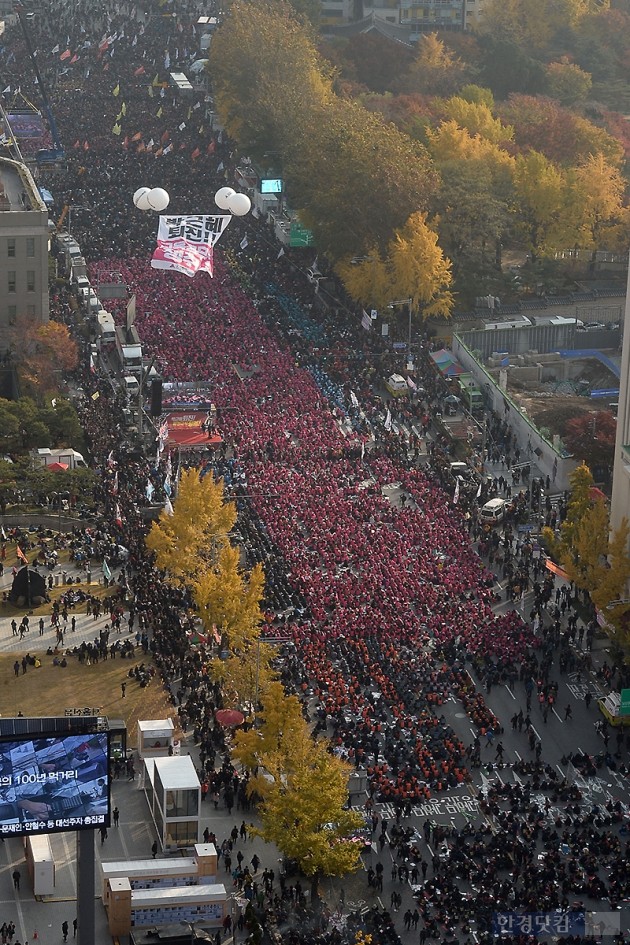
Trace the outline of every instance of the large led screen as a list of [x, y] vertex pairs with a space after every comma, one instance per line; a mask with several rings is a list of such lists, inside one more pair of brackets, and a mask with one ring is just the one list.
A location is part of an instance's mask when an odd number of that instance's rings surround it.
[[0, 836], [35, 834], [96, 828], [109, 825], [110, 804], [109, 753], [108, 732], [89, 734], [28, 737], [0, 742]]

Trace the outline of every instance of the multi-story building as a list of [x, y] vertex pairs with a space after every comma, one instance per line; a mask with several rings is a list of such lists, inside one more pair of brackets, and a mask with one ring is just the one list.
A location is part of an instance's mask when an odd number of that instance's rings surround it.
[[23, 163], [0, 156], [0, 345], [4, 347], [7, 340], [8, 328], [24, 317], [33, 318], [43, 322], [47, 321], [49, 316], [48, 267], [49, 241], [48, 212], [30, 171]]
[[400, 25], [410, 25], [416, 33], [430, 32], [441, 30], [464, 30], [466, 22], [466, 0], [400, 0], [399, 5]]

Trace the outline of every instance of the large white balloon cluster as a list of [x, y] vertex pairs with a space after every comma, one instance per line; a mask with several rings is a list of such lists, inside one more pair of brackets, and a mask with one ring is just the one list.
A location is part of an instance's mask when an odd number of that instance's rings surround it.
[[251, 202], [249, 197], [245, 194], [236, 192], [231, 188], [226, 186], [218, 190], [215, 196], [215, 202], [220, 209], [228, 211], [236, 216], [243, 216], [247, 214], [251, 208]]
[[151, 188], [145, 186], [138, 189], [133, 196], [133, 202], [137, 209], [144, 211], [152, 210], [156, 212], [162, 212], [167, 208], [170, 200], [169, 194], [164, 189], [159, 187]]

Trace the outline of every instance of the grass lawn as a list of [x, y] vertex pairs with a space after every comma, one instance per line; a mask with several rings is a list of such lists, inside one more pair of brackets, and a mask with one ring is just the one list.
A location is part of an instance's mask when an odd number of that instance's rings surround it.
[[[123, 718], [127, 725], [129, 747], [136, 747], [137, 719], [158, 719], [170, 716], [178, 729], [177, 717], [157, 675], [144, 690], [135, 680], [127, 678], [128, 670], [141, 661], [148, 665], [151, 661], [140, 652], [136, 660], [120, 659], [101, 661], [98, 665], [86, 666], [70, 656], [66, 669], [53, 665], [51, 657], [41, 654], [41, 668], [28, 667], [26, 674], [16, 678], [13, 669], [15, 654], [0, 655], [0, 716], [15, 717], [20, 710], [24, 716], [64, 716], [64, 709], [84, 707], [98, 708], [100, 713], [111, 718]], [[126, 697], [121, 699], [121, 684], [123, 680], [127, 682]]]

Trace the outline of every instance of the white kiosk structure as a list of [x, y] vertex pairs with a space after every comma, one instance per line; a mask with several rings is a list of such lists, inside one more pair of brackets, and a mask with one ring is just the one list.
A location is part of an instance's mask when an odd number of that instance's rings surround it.
[[192, 759], [187, 756], [144, 758], [143, 782], [145, 794], [158, 836], [158, 842], [163, 850], [192, 847], [200, 842], [200, 813], [201, 787]]
[[173, 753], [174, 739], [174, 724], [171, 718], [156, 720], [139, 720], [137, 726], [137, 749], [140, 759], [147, 757], [163, 757]]

